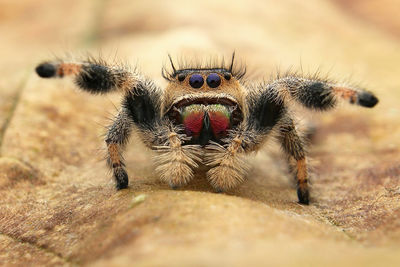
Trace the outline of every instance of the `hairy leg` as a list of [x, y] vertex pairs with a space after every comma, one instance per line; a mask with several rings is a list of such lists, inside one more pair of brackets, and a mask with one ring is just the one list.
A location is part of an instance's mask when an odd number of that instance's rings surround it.
[[283, 100], [291, 99], [295, 100], [307, 108], [319, 110], [327, 110], [334, 107], [339, 99], [344, 100], [352, 104], [356, 104], [361, 106], [370, 108], [375, 106], [378, 102], [378, 100], [373, 93], [367, 91], [360, 88], [345, 86], [333, 83], [329, 81], [320, 79], [315, 77], [310, 79], [297, 76], [288, 76], [277, 80], [276, 80], [267, 86], [272, 92], [276, 92], [278, 99], [283, 97]]
[[[88, 59], [82, 62], [67, 62], [61, 61], [45, 62], [40, 64], [36, 67], [36, 71], [39, 76], [43, 78], [60, 78], [71, 76], [74, 80], [78, 88], [93, 94], [102, 94], [114, 91], [121, 91], [125, 94], [122, 103], [122, 108], [120, 114], [116, 117], [115, 121], [109, 128], [106, 140], [108, 152], [108, 161], [111, 167], [112, 167], [117, 189], [122, 189], [128, 187], [128, 176], [124, 167], [122, 155], [122, 151], [129, 137], [132, 127], [135, 125], [139, 131], [145, 131], [152, 132], [160, 119], [160, 107], [162, 96], [162, 90], [155, 85], [151, 80], [145, 79], [136, 72], [131, 72], [119, 66], [110, 65], [101, 60]], [[155, 144], [151, 143], [146, 145], [151, 147]]]
[[309, 204], [308, 172], [307, 167], [304, 145], [296, 130], [295, 126], [293, 122], [290, 118], [285, 118], [281, 123], [279, 127], [279, 138], [281, 142], [282, 147], [287, 154], [289, 163], [295, 162], [290, 165], [290, 169], [294, 171], [297, 184], [297, 191], [299, 202], [303, 204]]
[[173, 189], [186, 184], [193, 178], [194, 173], [193, 169], [199, 167], [197, 162], [201, 161], [200, 157], [201, 151], [199, 146], [193, 145], [187, 145], [183, 146], [183, 142], [184, 136], [178, 134], [176, 130], [171, 127], [165, 126], [163, 127], [167, 129], [157, 136], [157, 140], [166, 140], [164, 144], [155, 147], [158, 154], [155, 158], [156, 168], [156, 172], [158, 173], [161, 180], [169, 184]]
[[112, 169], [116, 184], [116, 189], [123, 189], [128, 187], [128, 182], [129, 182], [127, 173], [125, 169], [125, 165], [123, 161], [122, 152], [128, 140], [133, 126], [133, 122], [127, 113], [126, 109], [122, 109], [111, 126], [110, 126], [105, 140], [107, 145], [108, 152], [108, 156], [107, 161]]
[[207, 173], [207, 177], [211, 185], [219, 192], [226, 191], [235, 187], [243, 182], [250, 168], [249, 162], [247, 161], [248, 153], [259, 150], [267, 137], [267, 133], [262, 133], [258, 131], [252, 126], [243, 124], [236, 130], [231, 132], [229, 136], [225, 140], [224, 138], [225, 145], [221, 145], [216, 143], [206, 146], [205, 164], [211, 168]]
[[121, 91], [128, 92], [132, 90], [137, 84], [144, 83], [144, 79], [137, 73], [128, 71], [120, 66], [116, 66], [110, 65], [101, 60], [89, 59], [83, 62], [64, 62], [62, 61], [46, 62], [40, 64], [36, 67], [36, 71], [39, 76], [43, 78], [61, 78], [69, 76], [73, 77], [76, 84], [79, 88], [93, 94], [101, 94], [119, 90]]
[[206, 164], [212, 168], [207, 173], [207, 177], [211, 185], [219, 192], [226, 191], [235, 187], [244, 181], [245, 176], [249, 168], [249, 166], [245, 159], [244, 150], [242, 146], [243, 140], [240, 136], [236, 136], [226, 148], [218, 144], [214, 144], [207, 146], [208, 154], [207, 152]]
[[225, 191], [233, 188], [243, 181], [250, 167], [246, 159], [248, 153], [258, 150], [270, 134], [272, 130], [286, 112], [283, 103], [278, 101], [271, 95], [271, 91], [266, 88], [260, 88], [257, 86], [252, 86], [248, 88], [247, 102], [248, 104], [248, 110], [245, 114], [246, 118], [237, 130], [231, 132], [228, 138], [224, 140], [225, 145], [214, 143], [206, 147], [207, 149], [205, 163], [211, 168], [207, 174], [208, 179], [213, 187], [218, 191]]

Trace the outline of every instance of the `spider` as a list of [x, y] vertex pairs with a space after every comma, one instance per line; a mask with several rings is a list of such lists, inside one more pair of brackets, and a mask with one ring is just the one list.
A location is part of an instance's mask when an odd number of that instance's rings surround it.
[[298, 200], [303, 204], [309, 204], [309, 195], [307, 161], [302, 134], [296, 125], [289, 109], [295, 102], [311, 110], [322, 111], [333, 109], [338, 101], [342, 100], [365, 107], [371, 108], [378, 103], [378, 99], [372, 93], [362, 89], [341, 85], [316, 77], [305, 77], [295, 74], [289, 74], [264, 83], [252, 84], [244, 80], [246, 68], [235, 63], [233, 53], [232, 60], [227, 63], [176, 67], [170, 56], [171, 69], [162, 68], [162, 75], [168, 83], [166, 87], [162, 89], [136, 71], [129, 71], [122, 67], [110, 65], [102, 60], [88, 59], [81, 62], [49, 61], [39, 64], [36, 68], [36, 73], [43, 78], [72, 76], [77, 87], [92, 94], [102, 94], [114, 91], [120, 91], [124, 94], [119, 112], [110, 126], [105, 140], [108, 152], [107, 161], [112, 169], [118, 191], [128, 187], [128, 177], [122, 155], [123, 150], [134, 128], [146, 146], [155, 151], [156, 170], [161, 180], [167, 183], [173, 188], [184, 186], [192, 179], [196, 170], [202, 166], [207, 168], [206, 176], [209, 182], [218, 193], [232, 189], [244, 180], [249, 168], [246, 158], [250, 153], [259, 150], [270, 136], [276, 137], [288, 158], [289, 166], [296, 180]]

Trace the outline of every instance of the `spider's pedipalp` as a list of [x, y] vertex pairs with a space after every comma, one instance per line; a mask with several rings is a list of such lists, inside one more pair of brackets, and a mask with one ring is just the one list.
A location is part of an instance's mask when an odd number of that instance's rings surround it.
[[169, 184], [171, 188], [175, 189], [188, 183], [193, 178], [194, 170], [198, 167], [198, 163], [202, 160], [198, 157], [201, 154], [199, 146], [184, 146], [182, 138], [172, 128], [165, 131], [165, 136], [162, 138], [167, 140], [164, 145], [155, 147], [158, 154], [155, 159], [157, 166], [155, 169], [159, 175], [161, 180]]
[[208, 153], [207, 154], [206, 163], [211, 169], [207, 173], [207, 178], [212, 186], [216, 189], [217, 192], [224, 192], [235, 187], [239, 184], [243, 182], [246, 175], [249, 169], [249, 164], [246, 160], [245, 149], [244, 151], [243, 145], [244, 141], [242, 136], [234, 136], [230, 141], [226, 148], [216, 144], [214, 144], [207, 146]]
[[253, 127], [253, 125], [246, 125], [242, 124], [238, 129], [230, 131], [230, 133], [228, 137], [224, 139], [225, 146], [212, 142], [206, 147], [204, 162], [210, 169], [207, 173], [207, 178], [212, 186], [216, 189], [216, 192], [223, 192], [232, 189], [244, 181], [250, 168], [250, 163], [247, 159], [249, 153], [259, 150], [269, 133], [261, 132], [258, 129]]

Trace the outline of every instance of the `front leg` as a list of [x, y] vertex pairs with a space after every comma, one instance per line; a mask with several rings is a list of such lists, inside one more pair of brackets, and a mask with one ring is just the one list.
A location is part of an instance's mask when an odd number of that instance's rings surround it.
[[232, 130], [229, 138], [223, 140], [226, 145], [224, 146], [218, 144], [214, 144], [207, 146], [209, 151], [206, 160], [206, 164], [212, 168], [207, 172], [207, 176], [212, 186], [218, 191], [225, 191], [233, 188], [243, 181], [250, 167], [246, 159], [248, 153], [259, 150], [270, 135], [271, 131], [285, 113], [283, 104], [270, 95], [270, 90], [261, 90], [257, 87], [249, 87], [247, 98], [248, 107], [243, 110], [249, 110], [243, 114], [245, 118], [241, 125], [236, 130]]
[[300, 203], [305, 204], [309, 204], [308, 172], [307, 167], [305, 152], [303, 143], [296, 130], [292, 119], [288, 118], [283, 120], [279, 128], [279, 137], [282, 146], [284, 150], [287, 154], [289, 158], [289, 162], [295, 162], [294, 166], [290, 166], [294, 171], [297, 184], [297, 192], [298, 198]]
[[121, 111], [113, 123], [109, 128], [106, 139], [108, 154], [108, 164], [112, 167], [117, 189], [122, 189], [128, 187], [128, 176], [124, 164], [122, 156], [122, 151], [128, 139], [134, 125], [146, 145], [151, 148], [159, 144], [152, 133], [156, 131], [161, 119], [160, 108], [163, 95], [163, 91], [150, 80], [145, 78], [136, 71], [132, 72], [117, 65], [112, 65], [108, 64], [102, 60], [97, 60], [90, 58], [81, 62], [68, 62], [60, 60], [45, 62], [36, 66], [36, 71], [39, 76], [43, 78], [61, 78], [69, 76], [73, 78], [76, 84], [80, 89], [93, 94], [103, 94], [115, 91], [119, 91], [124, 93]]
[[297, 184], [297, 191], [299, 202], [305, 204], [309, 204], [309, 193], [307, 181], [308, 177], [305, 153], [303, 143], [296, 131], [295, 127], [283, 100], [281, 102], [282, 92], [273, 87], [257, 88], [258, 90], [251, 91], [248, 102], [252, 104], [249, 109], [249, 121], [251, 126], [261, 135], [268, 136], [273, 129], [277, 129], [279, 138], [282, 146], [289, 158], [289, 162], [295, 162], [294, 166], [291, 166], [295, 173]]
[[125, 96], [122, 103], [122, 108], [115, 121], [109, 128], [106, 139], [108, 151], [108, 161], [111, 167], [112, 167], [117, 189], [123, 189], [128, 187], [128, 176], [125, 169], [125, 165], [123, 161], [122, 152], [128, 140], [133, 127], [135, 126], [135, 128], [142, 140], [148, 147], [153, 148], [162, 137], [154, 134], [159, 124], [159, 113], [158, 109], [160, 100], [160, 95], [156, 87], [150, 82], [143, 83], [145, 84], [140, 83], [129, 92]]
[[145, 79], [139, 74], [135, 72], [132, 72], [117, 65], [111, 65], [100, 59], [97, 60], [92, 58], [89, 58], [81, 62], [71, 62], [59, 60], [53, 61], [49, 61], [39, 64], [36, 68], [36, 73], [43, 78], [56, 78], [73, 77], [75, 83], [78, 87], [80, 89], [93, 94], [103, 94], [116, 91], [130, 92], [136, 85], [145, 81]]

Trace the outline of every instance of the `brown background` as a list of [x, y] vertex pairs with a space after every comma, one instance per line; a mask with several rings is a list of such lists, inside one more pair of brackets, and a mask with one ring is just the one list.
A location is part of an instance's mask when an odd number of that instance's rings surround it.
[[[37, 265], [86, 264], [105, 266], [134, 264], [138, 266], [226, 265], [349, 266], [400, 265], [400, 165], [399, 161], [400, 123], [400, 35], [399, 2], [395, 0], [353, 1], [337, 0], [225, 1], [133, 1], [129, 0], [71, 1], [8, 1], [0, 0], [0, 219], [0, 265], [24, 265], [32, 262]], [[371, 110], [343, 105], [336, 111], [326, 114], [310, 115], [318, 130], [310, 151], [313, 169], [312, 182], [312, 201], [310, 206], [300, 206], [279, 150], [273, 143], [252, 159], [253, 169], [247, 182], [228, 194], [214, 194], [205, 180], [199, 178], [183, 189], [174, 191], [159, 182], [152, 172], [151, 155], [134, 137], [126, 154], [128, 170], [131, 178], [130, 189], [116, 192], [102, 158], [102, 134], [118, 105], [119, 95], [98, 97], [78, 92], [69, 80], [39, 80], [32, 71], [38, 62], [58, 56], [81, 55], [88, 51], [112, 61], [115, 57], [139, 66], [142, 71], [162, 85], [160, 70], [169, 53], [176, 57], [189, 56], [229, 55], [234, 50], [247, 64], [251, 78], [267, 78], [278, 69], [285, 70], [291, 67], [313, 73], [318, 70], [336, 80], [353, 82], [374, 91], [380, 98], [379, 106]]]

